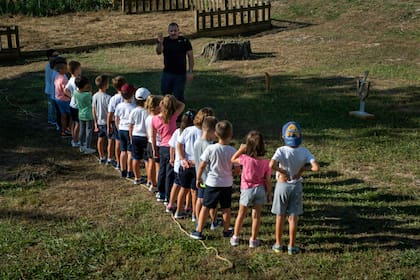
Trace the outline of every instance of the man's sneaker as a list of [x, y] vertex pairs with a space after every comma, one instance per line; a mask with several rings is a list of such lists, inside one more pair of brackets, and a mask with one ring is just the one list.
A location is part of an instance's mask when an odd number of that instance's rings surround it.
[[150, 192], [154, 193], [158, 191], [157, 187], [156, 187], [152, 185], [151, 184], [149, 188], [149, 192]]
[[230, 239], [230, 244], [233, 246], [238, 246], [239, 244], [240, 239], [239, 236], [232, 236]]
[[121, 172], [121, 176], [122, 178], [126, 178], [127, 176], [127, 171], [126, 170], [122, 170]]
[[203, 238], [203, 236], [201, 232], [196, 231], [192, 231], [190, 234], [190, 237], [197, 240], [202, 240]]
[[174, 214], [174, 218], [177, 219], [184, 219], [186, 217], [185, 213], [179, 213], [177, 212]]
[[299, 253], [299, 248], [295, 246], [292, 247], [288, 246], [288, 255], [294, 255]]
[[91, 148], [85, 148], [84, 153], [85, 154], [92, 154], [96, 152], [96, 150]]
[[86, 147], [84, 146], [80, 146], [79, 149], [80, 153], [85, 153]]
[[168, 204], [165, 211], [167, 212], [165, 213], [174, 213], [176, 211], [176, 207]]
[[223, 231], [223, 237], [228, 238], [228, 237], [232, 237], [233, 233], [233, 229], [231, 228], [230, 227], [227, 231]]
[[259, 239], [255, 239], [255, 240], [250, 239], [249, 242], [249, 248], [254, 248], [259, 247], [261, 242], [260, 241]]
[[133, 179], [134, 178], [135, 178], [134, 172], [133, 171], [129, 171], [127, 174], [127, 178]]
[[286, 246], [282, 245], [279, 245], [275, 244], [272, 246], [272, 250], [277, 253], [280, 253], [285, 251], [286, 250]]
[[106, 158], [102, 158], [100, 159], [99, 160], [99, 164], [103, 165], [104, 164], [106, 163]]

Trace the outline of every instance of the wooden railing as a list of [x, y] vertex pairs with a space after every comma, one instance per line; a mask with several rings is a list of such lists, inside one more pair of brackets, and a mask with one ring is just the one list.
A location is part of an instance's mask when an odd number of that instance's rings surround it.
[[2, 58], [5, 57], [18, 57], [20, 56], [20, 52], [19, 33], [18, 26], [0, 26], [0, 55]]
[[190, 0], [122, 0], [121, 3], [123, 13], [131, 14], [136, 13], [158, 12], [171, 11], [183, 11], [191, 9]]

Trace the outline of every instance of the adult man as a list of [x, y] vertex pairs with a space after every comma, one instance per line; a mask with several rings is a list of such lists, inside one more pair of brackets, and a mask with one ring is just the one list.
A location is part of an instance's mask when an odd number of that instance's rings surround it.
[[[184, 90], [186, 81], [191, 81], [193, 78], [193, 74], [194, 60], [192, 48], [190, 41], [186, 38], [179, 35], [179, 27], [177, 23], [170, 23], [168, 27], [168, 32], [169, 36], [163, 38], [161, 32], [159, 35], [156, 49], [156, 53], [159, 55], [163, 53], [164, 57], [164, 68], [161, 80], [161, 90], [162, 94], [173, 94], [179, 101], [184, 102]], [[186, 68], [187, 64], [186, 62], [188, 56], [188, 72]]]

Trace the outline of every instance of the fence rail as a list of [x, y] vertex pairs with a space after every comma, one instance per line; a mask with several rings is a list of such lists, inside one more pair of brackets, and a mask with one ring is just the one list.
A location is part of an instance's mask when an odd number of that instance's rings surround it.
[[191, 9], [190, 0], [123, 0], [121, 3], [121, 8], [123, 13], [131, 14], [136, 13], [158, 12], [167, 11], [183, 11]]
[[20, 56], [20, 52], [19, 33], [18, 26], [0, 26], [0, 57], [15, 56]]
[[207, 32], [208, 33], [216, 33], [221, 30], [230, 29], [238, 33], [238, 28], [242, 29], [245, 32], [250, 32], [271, 27], [271, 5], [264, 3], [258, 4], [258, 3], [253, 6], [249, 6], [245, 7], [241, 6], [239, 8], [235, 7], [224, 9], [218, 8], [216, 11], [211, 8], [207, 11], [205, 10], [201, 11], [195, 10], [195, 29], [197, 33]]

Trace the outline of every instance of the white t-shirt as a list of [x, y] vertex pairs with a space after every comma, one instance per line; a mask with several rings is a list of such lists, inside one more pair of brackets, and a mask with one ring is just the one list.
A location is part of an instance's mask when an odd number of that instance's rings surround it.
[[207, 186], [214, 187], [231, 187], [233, 183], [232, 169], [233, 165], [231, 161], [232, 156], [235, 154], [236, 150], [234, 147], [227, 145], [223, 145], [216, 143], [208, 146], [200, 157], [200, 160], [207, 163], [209, 166], [209, 171], [205, 183]]
[[[146, 119], [146, 128], [147, 132], [148, 142], [152, 143], [152, 121], [153, 115], [148, 115], [148, 117]], [[160, 146], [160, 142], [161, 142], [159, 133], [157, 131], [156, 138], [156, 145], [159, 146]]]
[[184, 129], [181, 134], [178, 138], [177, 140], [179, 143], [184, 145], [185, 157], [188, 160], [194, 160], [194, 144], [197, 140], [201, 138], [202, 134], [202, 130], [198, 128], [195, 126], [191, 126]]
[[122, 103], [124, 100], [121, 94], [120, 93], [116, 93], [116, 94], [112, 96], [109, 102], [108, 107], [108, 112], [115, 113], [116, 108], [118, 104]]
[[111, 96], [106, 93], [100, 93], [98, 92], [93, 95], [92, 100], [92, 107], [94, 107], [96, 111], [97, 124], [100, 125], [106, 125], [107, 123], [107, 109]]
[[179, 169], [181, 164], [179, 154], [176, 148], [177, 144], [177, 140], [180, 134], [180, 130], [179, 128], [175, 130], [175, 131], [171, 137], [171, 138], [169, 141], [169, 145], [170, 147], [175, 149], [174, 169], [174, 172], [179, 173]]
[[77, 88], [75, 84], [75, 79], [77, 78], [72, 76], [68, 81], [67, 86], [66, 84], [65, 89], [69, 90], [71, 93], [70, 107], [75, 108], [73, 109], [78, 109], [78, 106], [75, 98], [74, 91], [78, 89]]
[[[305, 164], [314, 162], [315, 160], [314, 156], [310, 152], [307, 148], [301, 147], [294, 148], [287, 146], [283, 146], [278, 148], [272, 158], [274, 160], [278, 162], [280, 168], [285, 170], [288, 172], [289, 178], [294, 178], [299, 172], [301, 168], [305, 166]], [[276, 172], [276, 179], [280, 175]]]
[[146, 125], [146, 118], [148, 117], [148, 113], [144, 108], [140, 107], [136, 107], [135, 109], [131, 111], [129, 118], [130, 124], [134, 125], [132, 133], [133, 136], [140, 136], [145, 137], [147, 136]]
[[[206, 148], [213, 143], [201, 138], [197, 139], [194, 145], [194, 156], [196, 172], [198, 172], [199, 165], [201, 161], [200, 158]], [[209, 166], [207, 165], [202, 175], [202, 179], [204, 183], [205, 182], [207, 177], [207, 174], [209, 170]]]
[[123, 102], [123, 103], [118, 104], [115, 109], [115, 118], [119, 117], [119, 125], [118, 130], [124, 130], [128, 131], [130, 126], [130, 119], [129, 119], [131, 111], [132, 111], [136, 108], [134, 104], [130, 103]]

